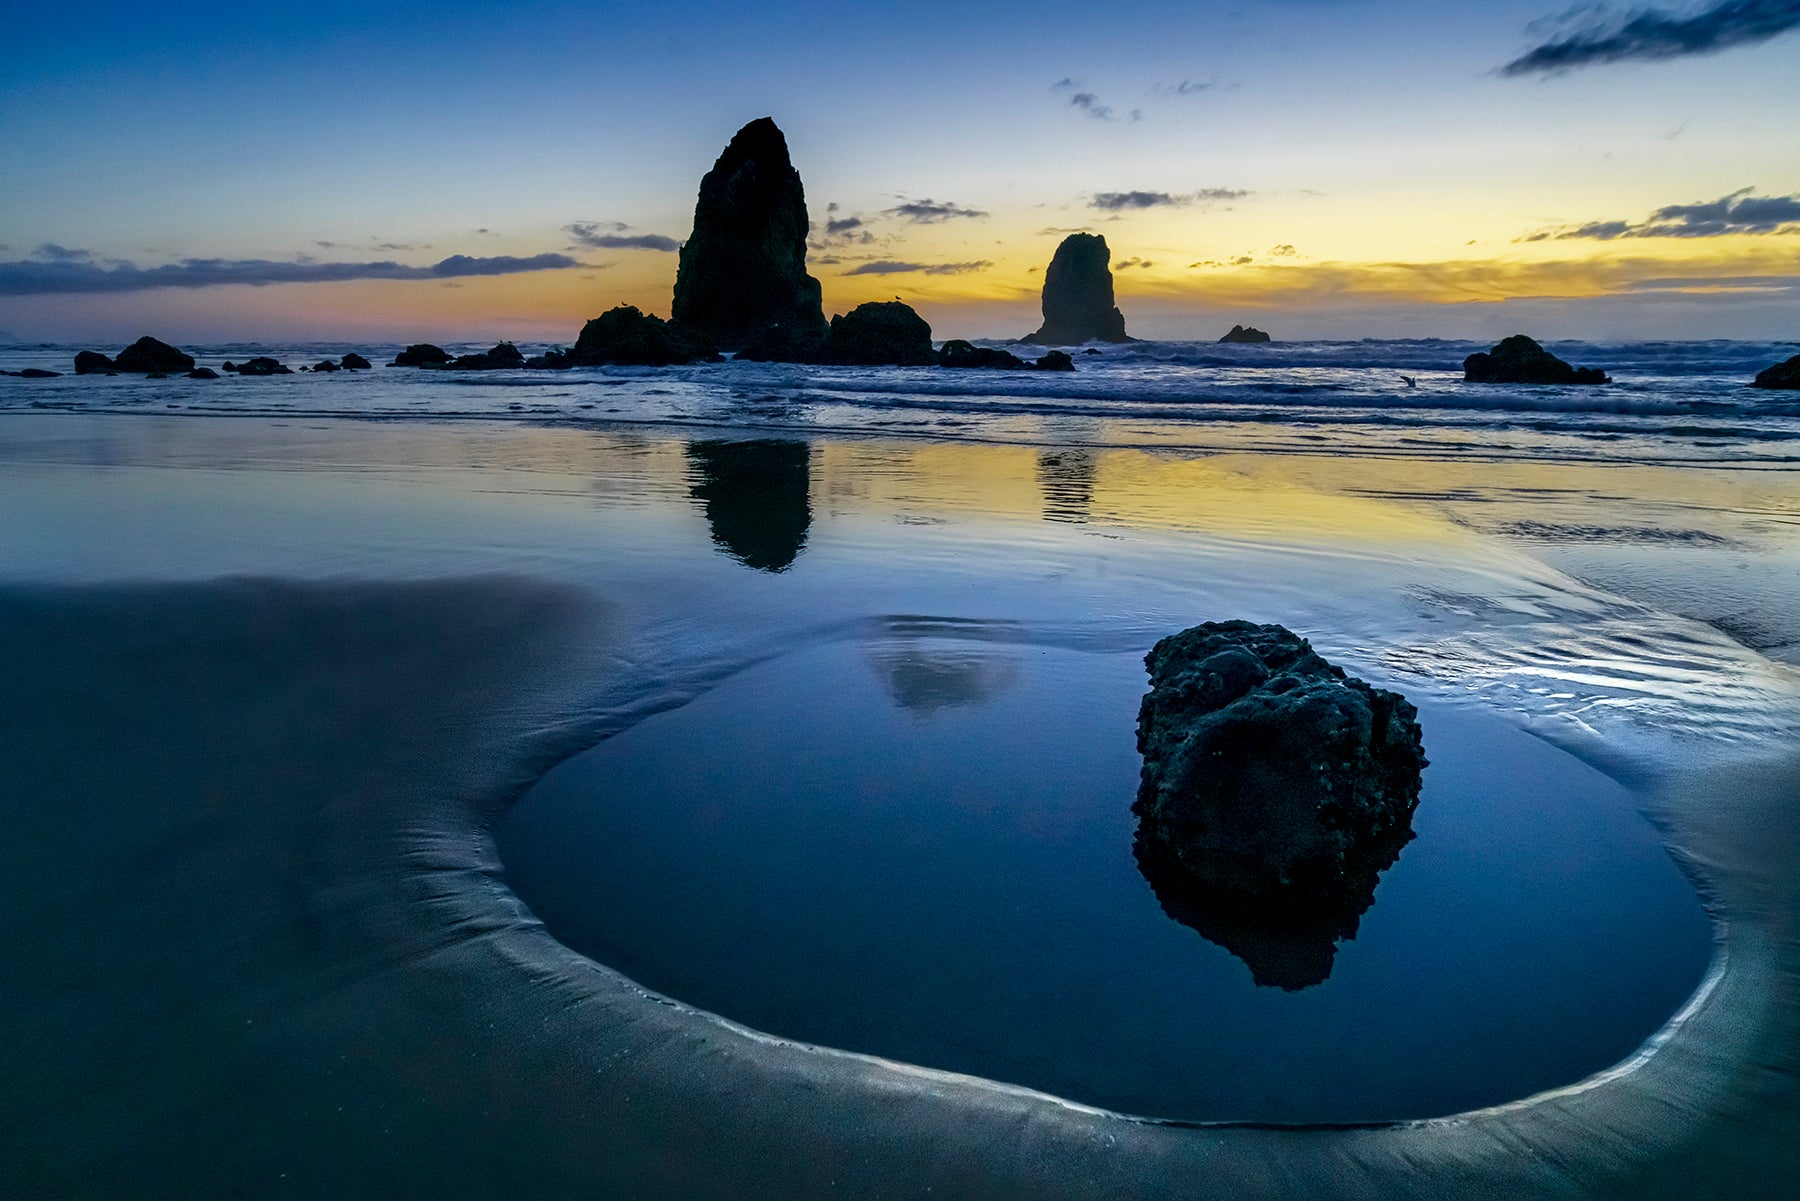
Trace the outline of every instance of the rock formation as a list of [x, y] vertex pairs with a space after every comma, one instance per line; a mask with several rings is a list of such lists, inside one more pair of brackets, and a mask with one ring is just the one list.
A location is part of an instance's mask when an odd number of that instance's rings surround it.
[[184, 373], [195, 368], [195, 360], [189, 355], [157, 339], [146, 336], [139, 339], [112, 359], [115, 369], [122, 373], [163, 374]]
[[523, 368], [525, 361], [523, 354], [510, 342], [500, 342], [488, 351], [459, 356], [446, 363], [421, 363], [422, 367], [456, 370], [494, 370]]
[[1757, 388], [1781, 390], [1800, 390], [1800, 354], [1763, 371], [1756, 376], [1752, 386]]
[[1074, 366], [1072, 358], [1064, 352], [1057, 350], [1051, 350], [1036, 360], [1033, 366], [1038, 370], [1051, 371], [1074, 371]]
[[1126, 335], [1124, 318], [1115, 305], [1109, 250], [1103, 236], [1077, 232], [1066, 237], [1057, 249], [1046, 272], [1042, 296], [1043, 326], [1021, 341], [1040, 344], [1069, 345], [1090, 341], [1123, 342], [1132, 340]]
[[849, 312], [832, 318], [821, 349], [820, 361], [840, 365], [876, 365], [919, 366], [936, 364], [938, 358], [932, 346], [930, 326], [909, 306], [897, 301], [863, 303]]
[[268, 376], [293, 373], [291, 369], [273, 358], [265, 356], [259, 356], [240, 364], [224, 363], [224, 370], [244, 376]]
[[970, 369], [1004, 369], [1019, 370], [1026, 369], [1031, 365], [1010, 352], [1003, 349], [977, 346], [965, 340], [956, 339], [946, 341], [938, 352], [938, 365], [949, 368]]
[[317, 372], [334, 373], [340, 371], [341, 369], [338, 363], [330, 359], [326, 359], [313, 366], [312, 371]]
[[620, 305], [587, 322], [566, 359], [566, 366], [618, 365], [653, 366], [674, 365], [716, 359], [717, 355], [713, 347], [685, 330], [629, 305]]
[[1269, 334], [1253, 327], [1246, 327], [1234, 324], [1231, 330], [1219, 339], [1219, 343], [1232, 344], [1251, 344], [1270, 343], [1272, 339]]
[[454, 357], [440, 347], [430, 344], [413, 344], [397, 354], [389, 366], [400, 367], [420, 367], [450, 363]]
[[798, 336], [825, 331], [819, 282], [805, 272], [806, 242], [810, 228], [800, 176], [792, 165], [785, 138], [771, 118], [761, 118], [741, 128], [701, 182], [691, 237], [681, 246], [672, 309], [673, 323], [726, 351], [741, 349], [778, 324]]
[[1267, 963], [1251, 965], [1260, 982], [1300, 988], [1322, 962], [1328, 973], [1332, 944], [1355, 931], [1356, 919], [1372, 900], [1375, 882], [1409, 839], [1425, 761], [1415, 708], [1402, 697], [1351, 678], [1316, 654], [1307, 642], [1279, 626], [1237, 621], [1205, 624], [1161, 640], [1146, 659], [1152, 685], [1139, 710], [1138, 744], [1144, 763], [1136, 802], [1138, 861], [1171, 913], [1235, 952], [1260, 946], [1272, 952]]
[[21, 378], [36, 379], [59, 378], [63, 373], [39, 368], [25, 368], [16, 373]]
[[366, 370], [371, 369], [372, 365], [368, 359], [355, 352], [348, 352], [341, 357], [341, 367], [346, 370]]
[[116, 371], [113, 361], [107, 356], [95, 351], [86, 350], [76, 353], [74, 360], [74, 370], [77, 375], [94, 374], [110, 374]]
[[702, 502], [716, 544], [746, 566], [776, 574], [789, 568], [804, 548], [810, 523], [809, 448], [805, 442], [786, 440], [755, 440], [751, 441], [705, 441], [690, 443], [686, 453], [695, 473], [689, 495]]
[[1576, 368], [1547, 351], [1536, 341], [1524, 335], [1514, 335], [1503, 340], [1489, 351], [1468, 356], [1464, 361], [1465, 382], [1582, 385], [1608, 384], [1612, 382], [1604, 372], [1595, 368]]
[[200, 367], [186, 373], [186, 378], [202, 380], [220, 379], [220, 373], [210, 368]]

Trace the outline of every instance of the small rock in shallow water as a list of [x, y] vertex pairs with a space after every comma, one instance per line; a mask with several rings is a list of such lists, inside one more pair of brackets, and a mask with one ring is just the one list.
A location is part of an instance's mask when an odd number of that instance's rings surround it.
[[372, 365], [368, 359], [354, 352], [350, 352], [343, 355], [341, 359], [342, 368], [348, 370], [364, 370], [371, 369]]
[[218, 379], [220, 376], [218, 372], [210, 368], [200, 367], [186, 373], [187, 378], [202, 380]]

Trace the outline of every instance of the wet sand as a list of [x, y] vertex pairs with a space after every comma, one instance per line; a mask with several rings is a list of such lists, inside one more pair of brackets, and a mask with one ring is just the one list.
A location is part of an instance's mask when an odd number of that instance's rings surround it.
[[[1215, 481], [1201, 529], [1152, 520], [1183, 487], [1093, 488], [1079, 531], [1009, 508], [1006, 479], [942, 447], [943, 469], [902, 471], [865, 444], [814, 447], [813, 459], [850, 454], [862, 470], [814, 471], [809, 532], [790, 571], [754, 572], [718, 543], [694, 497], [645, 484], [684, 455], [655, 441], [620, 449], [564, 432], [511, 441], [370, 429], [260, 430], [237, 447], [148, 421], [130, 433], [48, 417], [8, 444], [5, 587], [0, 588], [0, 797], [4, 946], [0, 1113], [7, 1192], [17, 1196], [252, 1196], [1035, 1197], [1688, 1197], [1792, 1194], [1791, 1148], [1800, 1137], [1800, 762], [1786, 736], [1791, 677], [1733, 640], [1540, 564], [1514, 541], [1491, 547], [1420, 500], [1377, 500], [1291, 472]], [[884, 612], [1015, 618], [1136, 637], [1221, 602], [1320, 629], [1322, 646], [1373, 674], [1433, 647], [1442, 652], [1408, 686], [1440, 689], [1555, 739], [1632, 782], [1704, 891], [1724, 934], [1711, 975], [1688, 1007], [1631, 1061], [1555, 1093], [1452, 1119], [1348, 1129], [1197, 1127], [1137, 1121], [1010, 1087], [775, 1040], [654, 995], [555, 942], [509, 890], [489, 831], [507, 805], [555, 763], [816, 631]], [[1646, 646], [1635, 675], [1608, 674], [1603, 652], [1634, 617]], [[692, 538], [711, 558], [673, 573], [658, 566], [668, 538]], [[872, 579], [884, 556], [899, 556], [908, 572]], [[1400, 632], [1393, 597], [1419, 601]]]

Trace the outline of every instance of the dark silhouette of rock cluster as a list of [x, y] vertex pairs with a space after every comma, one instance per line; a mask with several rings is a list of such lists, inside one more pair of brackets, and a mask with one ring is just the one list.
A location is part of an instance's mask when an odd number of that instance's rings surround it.
[[389, 365], [393, 367], [415, 367], [436, 366], [450, 363], [455, 357], [436, 345], [430, 344], [413, 344], [397, 354]]
[[1071, 345], [1089, 341], [1128, 342], [1123, 315], [1115, 306], [1109, 249], [1103, 236], [1078, 232], [1063, 239], [1047, 268], [1042, 295], [1043, 326], [1021, 341], [1049, 345]]
[[222, 366], [223, 371], [243, 376], [265, 376], [293, 374], [293, 370], [272, 357], [258, 356], [238, 365], [228, 360]]
[[824, 331], [820, 284], [806, 272], [806, 242], [810, 229], [801, 180], [791, 161], [785, 137], [772, 119], [764, 117], [742, 127], [701, 181], [692, 234], [681, 247], [671, 315], [675, 323], [722, 350], [740, 350], [778, 326], [799, 337]]
[[1230, 344], [1258, 344], [1271, 342], [1273, 338], [1267, 333], [1259, 329], [1234, 324], [1231, 330], [1219, 339], [1219, 343]]
[[939, 349], [936, 361], [942, 367], [964, 369], [990, 369], [1074, 371], [1073, 360], [1064, 352], [1052, 349], [1033, 361], [1027, 361], [1009, 351], [999, 348], [977, 346], [965, 340], [949, 340]]
[[1246, 960], [1258, 982], [1293, 989], [1321, 981], [1329, 973], [1337, 940], [1353, 935], [1379, 878], [1409, 839], [1426, 761], [1414, 707], [1401, 696], [1349, 677], [1284, 627], [1236, 621], [1202, 625], [1161, 640], [1146, 659], [1152, 685], [1140, 708], [1137, 743], [1143, 757], [1135, 854], [1168, 913]]
[[1800, 390], [1800, 354], [1758, 373], [1752, 385], [1757, 388], [1779, 390]]
[[568, 366], [628, 365], [635, 366], [667, 366], [718, 358], [712, 346], [684, 329], [653, 315], [645, 314], [634, 306], [620, 305], [586, 323], [567, 359]]
[[1613, 382], [1605, 372], [1595, 368], [1576, 368], [1547, 351], [1536, 341], [1524, 335], [1514, 335], [1503, 340], [1489, 351], [1469, 355], [1464, 362], [1466, 382], [1568, 385], [1599, 385]]
[[162, 376], [185, 373], [195, 368], [195, 361], [190, 355], [147, 335], [141, 338], [112, 358], [98, 352], [85, 350], [77, 353], [74, 364], [76, 374], [138, 374]]

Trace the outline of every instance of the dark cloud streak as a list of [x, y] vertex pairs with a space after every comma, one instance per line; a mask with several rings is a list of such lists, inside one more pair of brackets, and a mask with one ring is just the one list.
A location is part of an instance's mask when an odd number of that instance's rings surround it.
[[1538, 231], [1519, 238], [1522, 243], [1555, 240], [1613, 240], [1623, 238], [1699, 238], [1732, 235], [1800, 234], [1800, 195], [1768, 197], [1751, 195], [1752, 189], [1744, 189], [1713, 201], [1664, 206], [1642, 222], [1615, 220], [1589, 222], [1578, 226]]
[[103, 267], [80, 258], [18, 260], [0, 263], [0, 296], [136, 292], [164, 288], [201, 288], [232, 285], [260, 286], [364, 280], [440, 280], [586, 267], [584, 263], [564, 254], [543, 254], [527, 257], [453, 255], [427, 267], [390, 262], [308, 262], [265, 260], [190, 259], [147, 269], [125, 262]]
[[1658, 9], [1639, 9], [1619, 18], [1600, 10], [1586, 10], [1577, 19], [1584, 22], [1537, 46], [1500, 69], [1502, 75], [1560, 74], [1579, 67], [1623, 61], [1656, 61], [1715, 52], [1765, 41], [1800, 26], [1800, 0], [1726, 0], [1691, 16], [1677, 16]]
[[879, 260], [861, 264], [842, 274], [849, 276], [909, 274], [940, 275], [958, 275], [986, 270], [992, 263], [986, 260], [963, 262], [927, 264], [889, 260]]

